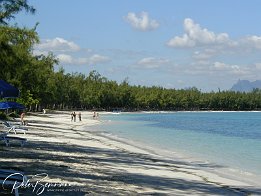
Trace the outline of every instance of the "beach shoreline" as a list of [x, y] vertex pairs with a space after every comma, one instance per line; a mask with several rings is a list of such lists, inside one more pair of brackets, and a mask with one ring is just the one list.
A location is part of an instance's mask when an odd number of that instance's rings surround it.
[[[143, 148], [111, 138], [95, 132], [95, 125], [101, 123], [97, 120], [92, 118], [92, 112], [81, 112], [83, 121], [71, 122], [69, 111], [57, 112], [50, 114], [33, 114], [25, 118], [29, 123], [28, 127], [30, 131], [25, 135], [19, 135], [27, 138], [28, 143], [22, 148], [14, 144], [7, 148], [2, 144], [0, 149], [3, 155], [0, 159], [1, 167], [7, 168], [11, 166], [22, 171], [31, 178], [40, 173], [47, 173], [48, 177], [43, 180], [49, 183], [68, 183], [72, 186], [59, 188], [67, 192], [63, 195], [87, 195], [91, 194], [96, 195], [102, 194], [117, 195], [130, 194], [128, 195], [149, 194], [184, 195], [192, 194], [195, 195], [245, 195], [249, 193], [259, 193], [261, 187], [254, 187], [244, 182], [224, 178], [214, 173], [201, 170], [192, 163], [187, 162], [180, 159], [176, 160], [165, 158]], [[59, 189], [55, 189], [51, 191], [46, 188], [42, 195], [55, 195]], [[32, 188], [27, 187], [20, 191], [27, 193], [32, 192]]]
[[176, 149], [172, 151], [165, 149], [159, 149], [154, 146], [149, 146], [140, 142], [135, 141], [125, 138], [110, 134], [104, 133], [98, 133], [91, 131], [96, 135], [100, 136], [118, 143], [120, 145], [124, 145], [133, 147], [142, 151], [140, 152], [145, 152], [153, 156], [156, 156], [162, 159], [171, 160], [176, 160], [182, 162], [188, 162], [197, 165], [197, 169], [202, 170], [205, 172], [217, 175], [223, 178], [227, 178], [228, 179], [246, 183], [257, 187], [261, 187], [260, 176], [256, 176], [255, 174], [245, 171], [243, 171], [237, 168], [237, 169], [222, 165], [211, 162], [202, 158], [194, 157], [196, 156], [189, 155]]
[[[125, 136], [120, 136], [110, 132], [107, 132], [107, 130], [104, 126], [110, 126], [110, 122], [103, 122], [105, 125], [99, 124], [99, 131], [97, 134], [97, 129], [95, 128], [94, 134], [104, 137], [117, 142], [122, 143], [126, 145], [133, 146], [136, 148], [141, 149], [146, 152], [154, 156], [157, 156], [163, 159], [176, 160], [185, 162], [189, 162], [197, 165], [197, 169], [205, 171], [203, 172], [214, 174], [224, 178], [237, 181], [246, 183], [252, 185], [256, 187], [261, 187], [261, 178], [260, 174], [255, 173], [243, 170], [241, 168], [237, 168], [225, 165], [208, 160], [206, 157], [198, 157], [197, 155], [182, 151], [178, 149], [171, 150], [167, 148], [158, 147], [154, 145], [150, 145], [149, 143], [143, 143], [142, 141], [138, 141], [128, 138]], [[114, 124], [120, 123], [116, 121]]]

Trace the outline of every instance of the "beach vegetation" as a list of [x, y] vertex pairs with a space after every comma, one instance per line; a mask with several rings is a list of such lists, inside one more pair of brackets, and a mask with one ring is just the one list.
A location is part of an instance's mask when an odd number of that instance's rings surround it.
[[0, 111], [0, 120], [7, 120], [8, 118], [7, 119], [7, 114], [4, 112]]
[[7, 25], [10, 20], [15, 18], [15, 15], [20, 12], [24, 10], [29, 13], [33, 14], [36, 11], [34, 7], [29, 5], [27, 1], [28, 0], [1, 0], [0, 3], [0, 24], [3, 25]]

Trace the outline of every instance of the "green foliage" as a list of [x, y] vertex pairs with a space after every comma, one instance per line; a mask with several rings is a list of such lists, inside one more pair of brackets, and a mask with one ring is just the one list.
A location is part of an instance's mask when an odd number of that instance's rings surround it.
[[0, 111], [0, 119], [3, 120], [7, 120], [7, 115], [3, 112]]
[[35, 98], [34, 98], [32, 93], [30, 93], [30, 90], [26, 90], [28, 91], [24, 91], [19, 95], [21, 96], [17, 99], [17, 103], [18, 102], [26, 106], [29, 106], [39, 104], [39, 100]]
[[28, 5], [27, 0], [1, 0], [0, 3], [0, 24], [5, 25], [9, 24], [6, 22], [8, 21], [13, 18], [14, 18], [14, 15], [23, 10], [25, 10], [25, 11], [33, 14], [34, 12], [35, 14], [35, 10], [32, 6]]
[[18, 118], [20, 116], [15, 112], [11, 112], [13, 113], [8, 114], [8, 116], [14, 118]]
[[125, 81], [119, 85], [114, 81], [110, 81], [94, 71], [90, 72], [89, 76], [85, 76], [81, 74], [65, 74], [63, 70], [54, 74], [52, 87], [53, 97], [47, 102], [47, 107], [51, 107], [55, 104], [55, 108], [85, 108], [89, 109], [96, 108], [110, 110], [117, 108], [121, 108], [127, 110], [207, 110], [261, 110], [261, 94], [256, 90], [250, 93], [243, 93], [226, 91], [218, 92], [203, 93], [195, 88], [185, 90], [167, 89], [159, 87], [153, 87], [131, 86]]

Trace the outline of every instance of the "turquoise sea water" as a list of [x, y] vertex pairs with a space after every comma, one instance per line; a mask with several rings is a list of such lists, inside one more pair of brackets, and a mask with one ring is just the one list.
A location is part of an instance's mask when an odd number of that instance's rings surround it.
[[181, 153], [189, 157], [197, 158], [201, 160], [235, 169], [239, 171], [261, 176], [261, 112], [177, 112], [175, 113], [123, 113], [116, 115], [104, 115], [101, 117], [104, 122], [100, 127], [101, 130], [108, 134], [133, 141], [143, 145], [170, 152], [176, 152]]

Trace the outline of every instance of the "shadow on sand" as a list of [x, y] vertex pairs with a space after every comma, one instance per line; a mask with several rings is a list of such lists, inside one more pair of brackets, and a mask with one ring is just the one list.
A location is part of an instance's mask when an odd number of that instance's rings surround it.
[[[1, 168], [16, 169], [24, 171], [27, 176], [33, 180], [34, 175], [42, 173], [47, 173], [49, 179], [55, 179], [56, 183], [60, 183], [64, 181], [76, 184], [68, 187], [60, 187], [46, 188], [42, 195], [122, 195], [145, 195], [165, 195], [166, 192], [170, 193], [175, 191], [175, 195], [184, 195], [188, 190], [191, 194], [216, 195], [247, 195], [251, 193], [261, 194], [261, 189], [250, 189], [226, 187], [210, 182], [206, 179], [200, 183], [199, 181], [162, 177], [137, 173], [128, 173], [123, 169], [119, 169], [125, 167], [140, 168], [148, 170], [160, 167], [166, 167], [172, 171], [181, 172], [183, 167], [196, 167], [195, 163], [190, 163], [179, 161], [168, 160], [155, 158], [145, 154], [133, 153], [118, 149], [112, 150], [103, 148], [85, 147], [78, 145], [70, 145], [63, 143], [56, 143], [37, 141], [29, 141], [27, 145], [22, 148], [18, 146], [14, 145], [6, 147], [0, 142], [0, 154], [1, 152], [0, 165]], [[22, 189], [20, 192], [25, 195], [36, 195], [36, 189], [33, 194], [33, 187]], [[200, 164], [200, 167], [221, 167], [217, 165]], [[22, 162], [18, 160], [26, 160]]]

